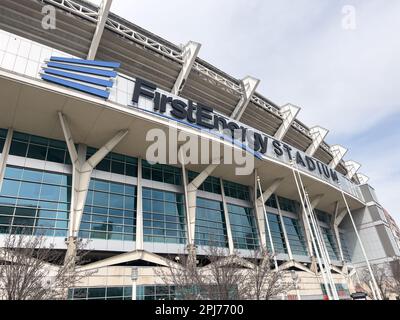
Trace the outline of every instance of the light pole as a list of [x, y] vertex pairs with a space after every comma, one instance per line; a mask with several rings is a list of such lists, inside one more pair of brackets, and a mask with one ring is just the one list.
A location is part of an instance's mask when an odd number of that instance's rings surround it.
[[131, 271], [132, 289], [132, 300], [136, 300], [137, 287], [138, 273], [138, 269], [137, 267], [133, 267]]
[[300, 295], [298, 283], [299, 283], [299, 275], [295, 272], [297, 271], [292, 270], [291, 272], [291, 276], [293, 281], [295, 285], [296, 294], [297, 296], [297, 300], [301, 300], [301, 295]]

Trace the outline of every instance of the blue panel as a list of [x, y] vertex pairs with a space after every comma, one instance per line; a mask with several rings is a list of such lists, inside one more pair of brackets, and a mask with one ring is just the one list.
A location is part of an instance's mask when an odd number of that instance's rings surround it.
[[57, 68], [72, 71], [101, 76], [115, 78], [117, 75], [117, 73], [113, 71], [101, 70], [92, 68], [76, 66], [63, 64], [64, 63], [49, 62], [47, 67]]
[[51, 56], [50, 61], [63, 62], [75, 64], [80, 64], [90, 66], [106, 67], [111, 68], [119, 68], [121, 64], [117, 62], [96, 61], [92, 60], [75, 59], [71, 58], [56, 57], [52, 57]]
[[101, 90], [87, 86], [79, 84], [76, 83], [71, 81], [65, 80], [58, 78], [45, 74], [43, 76], [42, 74], [42, 79], [47, 81], [71, 88], [103, 98], [108, 99], [110, 93], [104, 90]]
[[113, 86], [113, 82], [96, 78], [75, 74], [54, 69], [49, 69], [45, 68], [44, 71], [45, 73], [59, 76], [88, 83], [106, 87], [111, 87]]

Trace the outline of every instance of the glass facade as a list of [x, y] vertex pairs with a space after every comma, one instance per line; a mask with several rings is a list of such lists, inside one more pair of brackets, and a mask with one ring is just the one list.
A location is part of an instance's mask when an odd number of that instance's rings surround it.
[[179, 186], [182, 185], [182, 169], [166, 165], [158, 164], [152, 165], [143, 159], [142, 164], [142, 175], [143, 179], [155, 181]]
[[[98, 165], [95, 169], [97, 170], [128, 176], [133, 177], [137, 177], [138, 166], [138, 162], [137, 158], [130, 157], [114, 153], [109, 153]], [[87, 159], [88, 159], [97, 152], [97, 149], [92, 148], [88, 147], [87, 150]]]
[[278, 209], [278, 207], [275, 195], [272, 195], [266, 202], [265, 204], [266, 206], [271, 208]]
[[308, 256], [308, 252], [305, 239], [303, 230], [298, 220], [284, 216], [283, 219], [290, 247], [293, 255], [306, 256]]
[[84, 238], [91, 239], [118, 240], [134, 241], [136, 232], [136, 186], [98, 180], [92, 178], [90, 185], [83, 216], [81, 226], [80, 236]]
[[[204, 182], [198, 189], [199, 190], [216, 194], [222, 194], [221, 189], [220, 179], [215, 177], [209, 176]], [[193, 181], [193, 180], [200, 174], [192, 171], [188, 171], [188, 177], [189, 183]]]
[[224, 184], [224, 188], [225, 196], [242, 200], [250, 202], [251, 201], [250, 196], [249, 187], [235, 183], [227, 181], [224, 181], [223, 184]]
[[[287, 253], [287, 250], [283, 231], [279, 216], [271, 213], [268, 213], [268, 220], [271, 232], [274, 248], [276, 253]], [[267, 225], [266, 226], [267, 247], [272, 251], [272, 247], [270, 241], [268, 232]]]
[[281, 210], [293, 213], [297, 213], [297, 208], [296, 201], [282, 197], [278, 197], [279, 205]]
[[0, 196], [0, 233], [19, 232], [23, 231], [28, 234], [61, 237], [67, 236], [72, 176], [16, 167], [7, 167]]
[[184, 244], [186, 243], [186, 221], [184, 205], [184, 196], [180, 194], [147, 188], [143, 188], [143, 205], [144, 241], [150, 242]]
[[228, 209], [230, 222], [231, 226], [234, 245], [235, 249], [244, 249], [253, 250], [257, 249], [258, 245], [258, 233], [255, 220], [252, 209], [238, 206], [230, 204], [227, 205]]
[[226, 224], [222, 202], [201, 198], [197, 198], [196, 218], [195, 241], [196, 245], [207, 246], [228, 247], [228, 242]]
[[337, 244], [334, 237], [332, 230], [328, 228], [322, 227], [321, 226], [322, 235], [326, 246], [328, 251], [329, 257], [334, 260], [340, 260], [339, 257]]
[[137, 294], [136, 296], [137, 300], [175, 300], [176, 298], [175, 287], [173, 286], [166, 286], [153, 285], [149, 286], [137, 286]]
[[4, 146], [7, 134], [8, 131], [4, 129], [0, 129], [0, 153], [2, 153]]
[[67, 148], [66, 143], [62, 141], [54, 140], [26, 134], [17, 132], [14, 132], [12, 141], [10, 149], [10, 155], [11, 155], [29, 158], [46, 161], [64, 164], [71, 164], [71, 162]]
[[349, 250], [346, 242], [344, 233], [343, 232], [339, 232], [339, 235], [342, 249], [344, 260], [347, 262], [351, 262], [351, 258]]
[[103, 287], [81, 288], [74, 288], [68, 290], [68, 299], [71, 300], [132, 300], [132, 286], [126, 286], [124, 287]]

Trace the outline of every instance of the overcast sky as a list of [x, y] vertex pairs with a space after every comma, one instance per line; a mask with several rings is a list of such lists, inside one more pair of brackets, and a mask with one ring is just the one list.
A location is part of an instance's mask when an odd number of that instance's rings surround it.
[[[191, 40], [202, 43], [200, 57], [239, 79], [249, 75], [259, 78], [261, 82], [258, 91], [280, 105], [290, 102], [303, 108], [298, 118], [309, 126], [320, 125], [330, 130], [326, 141], [331, 144], [341, 144], [350, 149], [345, 160], [355, 160], [362, 164], [361, 172], [370, 177], [370, 184], [376, 188], [379, 198], [388, 211], [400, 222], [400, 29], [400, 0], [338, 0], [334, 1], [318, 0], [205, 0], [198, 1], [182, 0], [114, 0], [112, 11], [148, 30], [176, 44], [184, 44]], [[343, 19], [346, 26], [353, 26], [348, 14], [343, 13], [343, 8], [349, 5], [355, 9], [356, 30], [349, 30], [343, 27]]]

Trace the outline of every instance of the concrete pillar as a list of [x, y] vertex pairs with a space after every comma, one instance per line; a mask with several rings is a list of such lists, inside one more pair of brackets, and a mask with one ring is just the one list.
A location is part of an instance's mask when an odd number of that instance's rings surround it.
[[197, 190], [219, 165], [212, 163], [202, 172], [190, 183], [188, 182], [186, 169], [185, 168], [184, 149], [184, 145], [178, 150], [179, 160], [182, 166], [183, 174], [183, 178], [185, 197], [186, 213], [188, 228], [188, 245], [189, 251], [195, 250], [195, 230], [196, 218], [197, 196]]
[[65, 262], [72, 261], [71, 257], [75, 256], [76, 252], [77, 241], [79, 230], [87, 195], [91, 177], [93, 170], [122, 140], [127, 134], [129, 130], [124, 130], [119, 132], [108, 142], [93, 155], [90, 159], [86, 160], [86, 149], [81, 146], [77, 150], [75, 146], [72, 134], [69, 126], [63, 114], [59, 112], [59, 118], [71, 159], [72, 165], [72, 178], [71, 205], [69, 223], [69, 227], [67, 243], [68, 247]]
[[5, 173], [7, 163], [10, 149], [12, 141], [13, 136], [13, 132], [14, 132], [12, 128], [9, 128], [7, 134], [3, 150], [0, 156], [0, 191], [1, 191]]
[[227, 203], [226, 200], [224, 187], [223, 180], [224, 179], [220, 178], [221, 190], [222, 199], [224, 212], [225, 220], [226, 224], [228, 241], [229, 249], [230, 254], [233, 255], [234, 251], [234, 247], [233, 236], [231, 227], [230, 220]]

